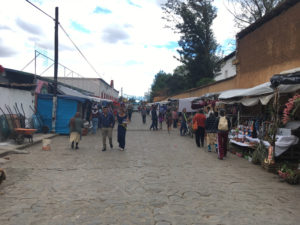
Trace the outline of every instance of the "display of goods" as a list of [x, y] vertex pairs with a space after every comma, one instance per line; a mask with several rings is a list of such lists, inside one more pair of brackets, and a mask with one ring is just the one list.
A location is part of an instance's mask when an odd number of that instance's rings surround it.
[[236, 155], [239, 157], [243, 157], [243, 154], [238, 152], [236, 152]]
[[263, 168], [267, 170], [269, 172], [274, 173], [276, 174], [279, 169], [279, 165], [275, 163], [270, 163], [272, 164], [266, 163], [264, 160], [261, 164]]
[[288, 173], [284, 172], [283, 173], [280, 169], [278, 172], [278, 173], [281, 178], [286, 179], [288, 175]]

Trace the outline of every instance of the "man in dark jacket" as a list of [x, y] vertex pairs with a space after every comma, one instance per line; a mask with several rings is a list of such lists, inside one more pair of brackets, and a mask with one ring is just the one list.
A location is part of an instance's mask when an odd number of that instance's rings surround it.
[[206, 119], [205, 128], [207, 135], [207, 141], [208, 151], [211, 152], [212, 147], [215, 146], [216, 153], [217, 151], [217, 147], [216, 136], [218, 128], [217, 118], [216, 117], [213, 111], [210, 111], [208, 115], [208, 118]]
[[108, 110], [107, 106], [105, 106], [101, 115], [102, 135], [103, 147], [102, 151], [106, 151], [106, 137], [110, 138], [109, 139], [109, 143], [111, 148], [113, 148], [112, 137], [112, 130], [115, 122], [113, 114], [110, 112]]
[[225, 117], [225, 110], [223, 109], [221, 109], [219, 118], [217, 119], [218, 129], [218, 159], [223, 160], [223, 157], [226, 157], [227, 153], [228, 137], [228, 133], [231, 128], [231, 123], [229, 119], [230, 118]]
[[150, 127], [150, 131], [151, 129], [155, 130], [158, 130], [157, 126], [158, 122], [157, 109], [155, 105], [153, 105], [152, 108], [151, 113], [152, 123]]

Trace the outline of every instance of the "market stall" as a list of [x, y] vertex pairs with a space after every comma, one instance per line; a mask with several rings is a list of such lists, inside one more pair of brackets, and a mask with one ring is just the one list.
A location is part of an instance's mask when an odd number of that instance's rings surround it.
[[[273, 117], [272, 108], [275, 94], [270, 82], [268, 82], [252, 88], [246, 89], [231, 90], [221, 93], [219, 97], [219, 104], [224, 104], [226, 109], [227, 108], [235, 109], [236, 113], [237, 121], [234, 126], [229, 135], [230, 141], [233, 145], [245, 148], [248, 155], [251, 155], [251, 151], [256, 150], [258, 145], [263, 144], [265, 149], [270, 149], [270, 146], [275, 145], [274, 157], [279, 157], [292, 146], [298, 143], [299, 138], [291, 134], [291, 132], [288, 128], [285, 132], [281, 129], [281, 133], [277, 132], [275, 144], [273, 145], [271, 132], [273, 127], [274, 121], [272, 121], [272, 115]], [[278, 92], [280, 95], [279, 101], [281, 106], [278, 111], [283, 111], [284, 104], [289, 98], [300, 90], [300, 84], [284, 84], [278, 86]], [[228, 113], [231, 118], [235, 116]]]

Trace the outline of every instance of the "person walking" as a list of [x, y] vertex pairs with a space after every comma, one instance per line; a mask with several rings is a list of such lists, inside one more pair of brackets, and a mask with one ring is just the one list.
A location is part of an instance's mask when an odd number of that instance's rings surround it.
[[128, 122], [128, 118], [126, 113], [124, 107], [120, 107], [120, 110], [118, 114], [117, 115], [118, 126], [117, 135], [118, 139], [119, 147], [121, 151], [124, 151], [125, 147], [125, 139], [127, 126]]
[[207, 120], [206, 118], [205, 128], [207, 135], [207, 147], [210, 153], [214, 145], [215, 147], [216, 153], [217, 151], [217, 146], [216, 135], [218, 128], [217, 117], [216, 117], [214, 112], [212, 111], [210, 111]]
[[158, 130], [157, 126], [158, 122], [157, 112], [156, 107], [155, 105], [152, 106], [151, 115], [152, 123], [150, 127], [150, 131], [151, 129], [155, 130]]
[[92, 128], [92, 134], [96, 134], [98, 128], [99, 116], [99, 111], [98, 107], [96, 103], [94, 103], [92, 107], [91, 114], [91, 119], [93, 127]]
[[159, 117], [158, 115], [159, 123], [159, 129], [162, 130], [162, 124], [164, 120], [164, 113], [162, 108], [159, 112]]
[[199, 147], [204, 147], [204, 143], [205, 127], [206, 115], [205, 117], [203, 109], [199, 109], [199, 110], [195, 115], [193, 118], [193, 124], [196, 123], [198, 127], [196, 131], [195, 130], [195, 135], [196, 145]]
[[133, 110], [133, 105], [131, 104], [129, 104], [127, 109], [129, 121], [131, 121], [132, 114]]
[[231, 123], [229, 119], [225, 115], [225, 111], [224, 109], [220, 109], [219, 114], [220, 114], [218, 120], [217, 118], [218, 130], [218, 159], [223, 160], [223, 157], [226, 157], [227, 153], [228, 135], [228, 131], [229, 131], [231, 127]]
[[166, 116], [166, 120], [168, 133], [170, 133], [170, 131], [172, 123], [172, 114], [170, 109], [167, 109]]
[[173, 128], [177, 128], [178, 120], [178, 114], [177, 109], [174, 109], [172, 112], [173, 127]]
[[142, 120], [144, 125], [146, 123], [146, 119], [147, 113], [146, 108], [144, 105], [141, 110]]
[[79, 147], [78, 145], [80, 141], [82, 132], [83, 125], [83, 121], [79, 112], [76, 112], [75, 116], [74, 117], [70, 119], [69, 125], [70, 129], [70, 138], [71, 148], [74, 149], [74, 145], [75, 145], [75, 149], [79, 149]]
[[109, 143], [111, 148], [113, 148], [112, 137], [112, 131], [114, 124], [114, 117], [112, 113], [108, 111], [108, 109], [106, 105], [103, 109], [101, 116], [101, 120], [102, 124], [101, 123], [102, 129], [102, 136], [103, 146], [102, 151], [106, 151], [106, 139], [108, 136], [109, 140]]
[[187, 121], [186, 108], [183, 108], [181, 115], [181, 120], [180, 135], [182, 136], [186, 135], [187, 127]]

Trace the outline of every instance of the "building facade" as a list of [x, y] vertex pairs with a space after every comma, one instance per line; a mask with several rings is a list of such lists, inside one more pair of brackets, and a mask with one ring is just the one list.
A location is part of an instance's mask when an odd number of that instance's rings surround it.
[[236, 67], [236, 76], [231, 77], [218, 81], [214, 83], [189, 90], [174, 96], [162, 96], [158, 97], [153, 101], [159, 101], [171, 98], [182, 98], [202, 96], [207, 93], [216, 92], [220, 92], [231, 89], [250, 88], [269, 81], [272, 76], [291, 69], [299, 67], [300, 63], [300, 0], [286, 0], [272, 11], [236, 35], [237, 42], [236, 59], [232, 61]]
[[85, 90], [94, 94], [94, 96], [99, 97], [105, 99], [113, 100], [117, 100], [119, 96], [119, 91], [115, 90], [113, 86], [113, 80], [110, 85], [102, 79], [100, 78], [82, 78], [62, 77], [58, 77], [58, 81], [81, 89]]
[[220, 71], [216, 74], [215, 79], [215, 81], [219, 81], [232, 77], [236, 75], [236, 64], [235, 66], [236, 56], [235, 51], [230, 54], [224, 57], [220, 62], [221, 62], [221, 66]]

